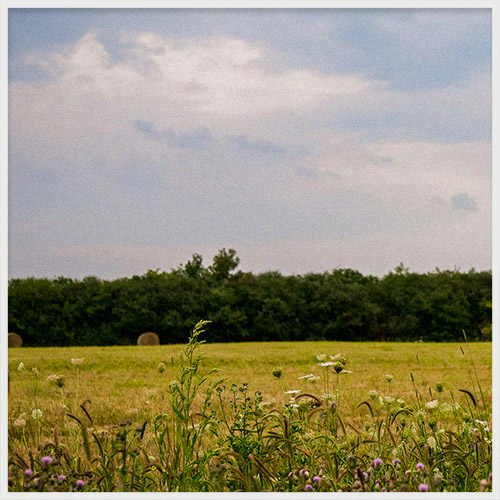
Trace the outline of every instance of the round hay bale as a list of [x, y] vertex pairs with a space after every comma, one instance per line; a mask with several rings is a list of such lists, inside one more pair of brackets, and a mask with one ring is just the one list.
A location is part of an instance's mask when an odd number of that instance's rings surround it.
[[145, 332], [138, 337], [137, 344], [140, 345], [160, 345], [159, 338], [155, 333], [151, 332]]
[[8, 347], [21, 347], [23, 343], [22, 340], [21, 336], [15, 333], [8, 333]]

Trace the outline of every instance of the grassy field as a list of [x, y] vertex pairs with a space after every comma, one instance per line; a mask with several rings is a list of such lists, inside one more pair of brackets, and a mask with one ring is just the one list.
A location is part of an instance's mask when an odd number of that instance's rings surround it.
[[[369, 397], [370, 390], [410, 399], [416, 396], [410, 376], [413, 372], [416, 387], [425, 398], [432, 399], [436, 396], [435, 383], [444, 383], [444, 398], [449, 399], [448, 389], [452, 389], [457, 397], [459, 389], [472, 390], [470, 352], [485, 396], [491, 402], [492, 352], [490, 343], [420, 343], [275, 342], [265, 343], [205, 344], [202, 349], [207, 355], [206, 366], [219, 368], [227, 379], [226, 385], [248, 383], [251, 390], [261, 390], [265, 400], [275, 400], [279, 404], [288, 400], [271, 371], [277, 366], [283, 369], [281, 383], [284, 390], [306, 389], [306, 381], [297, 378], [306, 374], [323, 375], [315, 355], [324, 353], [331, 356], [341, 352], [348, 360], [346, 369], [352, 371], [340, 380], [345, 403], [351, 410], [360, 402]], [[65, 374], [66, 382], [63, 392], [65, 404], [72, 409], [76, 403], [77, 374], [76, 366], [71, 364], [71, 358], [85, 358], [78, 370], [78, 403], [90, 398], [93, 417], [99, 423], [110, 423], [124, 415], [144, 417], [153, 412], [162, 411], [168, 383], [175, 376], [177, 358], [183, 346], [179, 345], [155, 346], [40, 348], [9, 349], [9, 366], [12, 414], [31, 412], [36, 406], [44, 410], [48, 419], [56, 418], [60, 413], [60, 391], [45, 379], [52, 374]], [[325, 394], [323, 378], [307, 385], [308, 392]], [[37, 382], [28, 372], [35, 367], [41, 376]], [[157, 368], [159, 362], [167, 364], [166, 372], [160, 374]], [[18, 372], [17, 367], [22, 361], [28, 371]], [[385, 378], [385, 374], [393, 374], [393, 380], [389, 385]], [[349, 418], [357, 418], [354, 411]]]
[[[284, 342], [276, 343], [205, 344], [199, 350], [204, 351], [207, 357], [199, 366], [221, 369], [211, 377], [225, 377], [224, 385], [228, 388], [235, 383], [233, 395], [243, 393], [254, 398], [255, 391], [260, 391], [261, 408], [281, 410], [294, 402], [295, 394], [286, 394], [293, 390], [311, 394], [328, 403], [334, 400], [343, 424], [359, 435], [377, 418], [383, 421], [386, 409], [384, 398], [402, 399], [415, 410], [434, 400], [442, 404], [458, 403], [461, 412], [470, 410], [472, 416], [490, 420], [492, 363], [491, 343], [359, 343], [337, 342]], [[102, 436], [111, 433], [126, 421], [135, 426], [148, 422], [150, 431], [157, 415], [172, 415], [171, 382], [178, 374], [181, 345], [153, 346], [44, 348], [9, 348], [10, 412], [10, 454], [26, 458], [30, 455], [43, 454], [44, 446], [54, 442], [54, 431], [64, 443], [68, 455], [86, 460], [81, 424], [66, 415], [72, 414], [86, 421], [87, 431]], [[339, 352], [347, 361], [339, 375], [329, 366], [321, 366], [316, 356], [326, 354], [325, 362]], [[464, 422], [454, 413], [440, 414], [443, 432], [456, 431]], [[194, 397], [189, 415], [204, 411], [207, 381]], [[146, 431], [143, 444], [145, 456], [156, 460], [157, 439]], [[51, 375], [64, 375], [64, 385], [58, 388]], [[314, 383], [303, 377], [310, 374], [320, 377]], [[90, 419], [84, 415], [80, 405], [84, 400]], [[272, 376], [274, 368], [281, 368], [281, 377]], [[40, 409], [43, 415], [32, 419], [35, 409]], [[80, 365], [72, 363], [72, 358], [84, 358]], [[477, 405], [473, 407], [472, 398], [460, 389], [469, 391]], [[225, 483], [219, 490], [232, 489]], [[160, 374], [159, 363], [166, 365]], [[216, 440], [214, 436], [210, 442], [215, 448]], [[257, 488], [239, 485], [245, 490]], [[191, 490], [185, 483], [181, 490]], [[383, 453], [380, 447], [372, 453]], [[357, 406], [366, 400], [369, 405]], [[115, 486], [111, 489], [126, 489]]]

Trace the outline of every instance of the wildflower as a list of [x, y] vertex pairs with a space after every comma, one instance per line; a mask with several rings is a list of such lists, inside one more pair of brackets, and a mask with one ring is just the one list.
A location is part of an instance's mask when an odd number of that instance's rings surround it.
[[52, 374], [46, 377], [48, 378], [46, 380], [51, 383], [55, 383], [55, 382], [57, 379], [58, 375], [56, 374]]
[[59, 475], [58, 478], [59, 481], [62, 482], [67, 478], [63, 475]]
[[32, 368], [31, 373], [35, 378], [39, 378], [39, 373], [37, 369], [38, 368]]
[[316, 356], [316, 359], [319, 361], [324, 361], [326, 358], [326, 354], [320, 354]]
[[55, 381], [56, 386], [57, 386], [60, 388], [64, 387], [66, 381], [66, 377], [63, 375], [58, 375]]
[[31, 418], [37, 420], [41, 419], [43, 415], [43, 414], [42, 410], [38, 409], [34, 409], [31, 414]]
[[349, 374], [354, 373], [350, 370], [345, 370], [345, 369], [343, 370], [339, 373], [343, 375], [345, 374]]
[[312, 374], [309, 374], [307, 375], [302, 376], [296, 378], [299, 380], [306, 379], [310, 379], [314, 377], [314, 375]]
[[427, 440], [427, 444], [428, 444], [430, 448], [434, 450], [437, 446], [437, 444], [436, 439], [432, 436], [430, 436]]
[[347, 361], [347, 359], [340, 353], [335, 354], [337, 355], [331, 356], [330, 354], [330, 359], [335, 362], [339, 362], [344, 366], [346, 365]]
[[166, 368], [166, 367], [165, 363], [161, 362], [158, 365], [158, 370], [160, 374], [164, 372]]
[[325, 367], [333, 366], [336, 363], [332, 361], [328, 361], [330, 362], [326, 362], [318, 363], [318, 366]]
[[439, 407], [440, 411], [444, 413], [452, 412], [453, 408], [450, 404], [446, 403], [442, 403]]
[[29, 477], [31, 477], [33, 473], [34, 472], [30, 469], [26, 469], [24, 472], [25, 475]]
[[396, 468], [400, 463], [401, 463], [399, 459], [398, 460], [397, 458], [393, 460], [392, 463]]
[[386, 374], [385, 377], [388, 383], [390, 383], [393, 379], [393, 375], [391, 374]]
[[20, 372], [24, 370], [25, 370], [25, 366], [23, 362], [20, 362], [18, 366], [17, 370]]
[[82, 365], [84, 361], [84, 358], [71, 358], [71, 363], [75, 365]]
[[420, 492], [425, 492], [429, 490], [429, 486], [425, 483], [420, 483], [418, 489]]
[[436, 386], [436, 390], [440, 393], [442, 392], [444, 385], [443, 387], [443, 383], [439, 382], [437, 382], [435, 388]]
[[438, 407], [439, 402], [437, 400], [433, 400], [426, 403], [425, 406], [428, 409], [434, 409]]
[[272, 373], [275, 378], [280, 379], [282, 375], [282, 368], [278, 367], [277, 367], [273, 369]]
[[76, 486], [80, 488], [82, 487], [86, 484], [85, 483], [83, 480], [79, 479], [76, 484], [78, 485]]
[[370, 398], [373, 400], [375, 400], [378, 396], [378, 395], [377, 391], [374, 390], [370, 390], [369, 393]]
[[373, 465], [375, 468], [379, 466], [383, 463], [383, 460], [381, 458], [377, 458], [373, 460]]
[[308, 379], [311, 382], [317, 382], [315, 381], [320, 380], [320, 376], [313, 376]]
[[313, 490], [313, 486], [310, 484], [306, 484], [304, 489], [306, 490], [304, 491], [311, 491]]
[[302, 391], [300, 390], [288, 390], [290, 391], [285, 391], [285, 394], [291, 395], [298, 394]]
[[13, 426], [15, 427], [19, 427], [20, 428], [25, 427], [26, 423], [26, 420], [23, 418], [19, 417], [13, 422]]
[[424, 468], [424, 464], [422, 463], [417, 463], [415, 467], [418, 470], [423, 470]]
[[52, 457], [48, 456], [43, 456], [41, 459], [41, 463], [46, 465], [50, 465], [53, 461]]
[[321, 481], [321, 477], [319, 476], [314, 476], [313, 478], [313, 482], [318, 483]]

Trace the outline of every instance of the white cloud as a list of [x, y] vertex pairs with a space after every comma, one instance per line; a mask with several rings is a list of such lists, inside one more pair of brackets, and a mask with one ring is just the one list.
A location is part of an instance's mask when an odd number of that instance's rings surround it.
[[[192, 253], [207, 248], [210, 256], [223, 246], [237, 248], [253, 269], [277, 268], [294, 273], [308, 270], [298, 264], [279, 264], [275, 259], [302, 261], [316, 271], [340, 265], [362, 268], [363, 252], [372, 251], [376, 272], [385, 272], [407, 256], [431, 246], [428, 256], [414, 257], [415, 266], [431, 261], [445, 268], [445, 253], [454, 251], [449, 242], [480, 230], [482, 243], [488, 241], [491, 224], [491, 144], [476, 139], [449, 143], [422, 139], [422, 130], [431, 135], [459, 123], [466, 131], [486, 120], [492, 88], [487, 74], [478, 74], [452, 88], [414, 92], [394, 92], [383, 83], [353, 74], [287, 69], [282, 60], [273, 68], [274, 53], [262, 44], [230, 38], [175, 40], [145, 32], [122, 40], [122, 59], [113, 60], [95, 34], [89, 33], [76, 43], [45, 55], [31, 56], [51, 77], [34, 83], [12, 82], [9, 88], [9, 124], [11, 155], [11, 247], [14, 255], [23, 246], [28, 256], [39, 240], [62, 247], [45, 252], [56, 262], [68, 262], [79, 258], [100, 271], [104, 261], [118, 270], [120, 261], [134, 272], [145, 272], [137, 266], [162, 267], [171, 258], [186, 260]], [[456, 262], [450, 256], [450, 265], [465, 265], [468, 247], [472, 262], [488, 262], [490, 249], [470, 242]], [[373, 139], [371, 127], [345, 126], [350, 116], [371, 115], [375, 131], [383, 130], [385, 139]], [[465, 193], [477, 202], [477, 211], [455, 211], [450, 200], [458, 193]], [[198, 148], [178, 147], [201, 130], [211, 139]], [[133, 124], [150, 122], [157, 133], [154, 141]], [[231, 137], [244, 137], [247, 143], [262, 147], [242, 148]], [[299, 240], [305, 236], [312, 251], [308, 257]], [[375, 265], [377, 251], [383, 256], [384, 268]], [[338, 259], [330, 265], [329, 257], [333, 245]], [[160, 234], [170, 242], [162, 246]]]

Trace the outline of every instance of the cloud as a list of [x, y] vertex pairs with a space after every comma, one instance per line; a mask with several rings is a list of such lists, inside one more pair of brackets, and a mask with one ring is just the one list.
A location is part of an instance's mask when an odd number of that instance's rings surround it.
[[[415, 245], [422, 251], [432, 243], [434, 253], [414, 259], [422, 267], [426, 261], [442, 267], [450, 246], [440, 233], [454, 241], [481, 226], [484, 241], [489, 240], [491, 198], [490, 83], [487, 73], [470, 74], [467, 79], [448, 87], [413, 91], [394, 90], [384, 80], [370, 79], [356, 71], [297, 68], [263, 42], [221, 36], [175, 39], [151, 33], [132, 34], [118, 42], [122, 56], [114, 58], [95, 33], [88, 33], [77, 42], [32, 57], [32, 62], [48, 76], [38, 81], [14, 81], [9, 84], [10, 195], [9, 200], [11, 273], [16, 276], [41, 245], [66, 249], [46, 252], [45, 268], [56, 274], [73, 273], [79, 264], [71, 248], [94, 249], [95, 253], [84, 253], [87, 269], [104, 269], [98, 258], [100, 251], [109, 255], [110, 268], [119, 270], [119, 259], [127, 269], [137, 269], [141, 262], [154, 268], [174, 266], [168, 259], [210, 248], [212, 256], [223, 245], [245, 252], [246, 260], [256, 271], [270, 266], [288, 272], [319, 271], [340, 264], [362, 268], [371, 241], [374, 267], [377, 253], [386, 255], [383, 272], [395, 267]], [[435, 199], [450, 200], [462, 192], [477, 205], [464, 222], [451, 202], [436, 204]], [[463, 247], [459, 264], [463, 266], [469, 249], [472, 262], [489, 262], [489, 248]], [[303, 252], [294, 257], [293, 249], [303, 243]], [[305, 257], [307, 244], [317, 259]], [[119, 258], [113, 262], [115, 249], [120, 247]], [[364, 250], [348, 252], [357, 245]]]
[[191, 149], [198, 150], [206, 148], [213, 140], [213, 136], [209, 130], [205, 128], [191, 132], [175, 132], [172, 128], [168, 128], [158, 131], [156, 127], [152, 122], [145, 120], [134, 120], [134, 126], [135, 128], [151, 139], [163, 141], [175, 147], [183, 149]]
[[262, 140], [255, 141], [251, 140], [245, 135], [239, 135], [237, 136], [229, 136], [229, 141], [234, 144], [238, 147], [244, 150], [251, 151], [269, 153], [278, 153], [283, 152], [283, 148], [279, 144], [268, 141]]
[[473, 211], [477, 209], [477, 205], [475, 200], [466, 193], [462, 192], [455, 195], [451, 198], [451, 202], [453, 206], [459, 210], [468, 211]]

